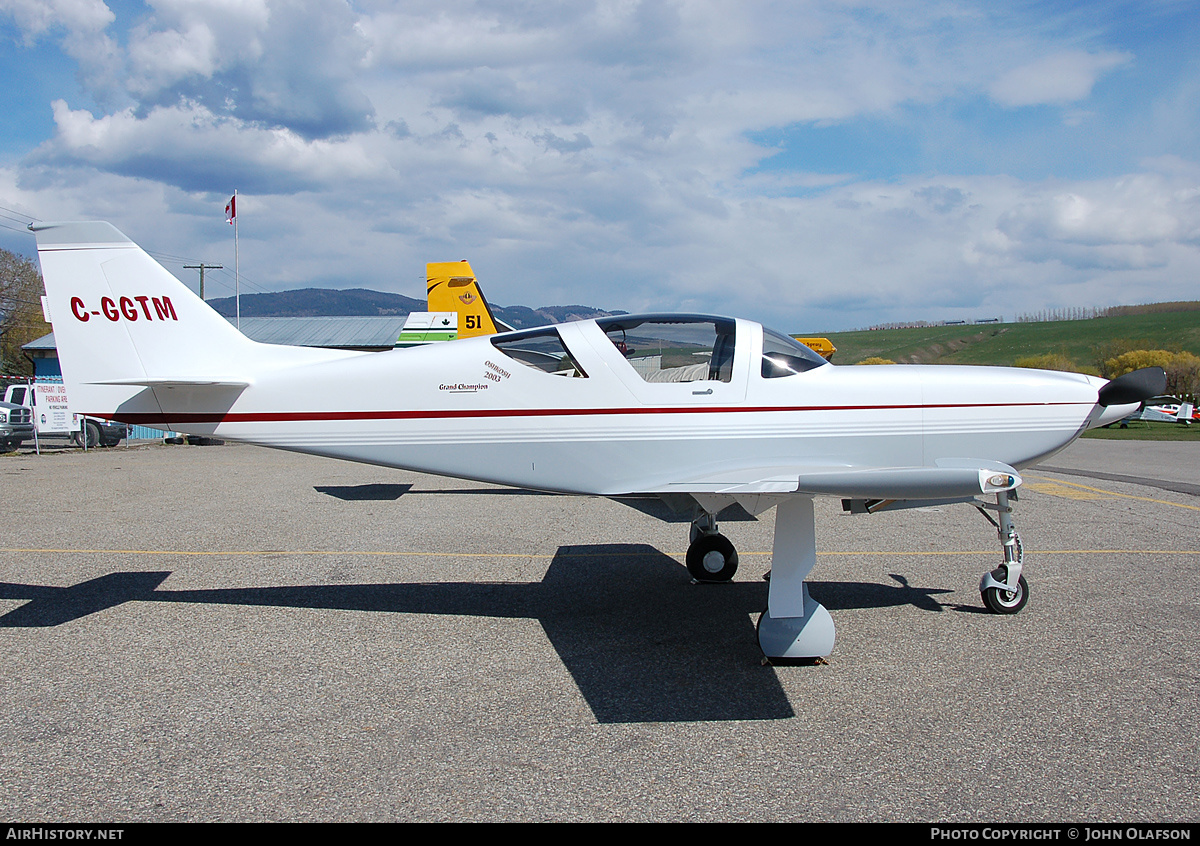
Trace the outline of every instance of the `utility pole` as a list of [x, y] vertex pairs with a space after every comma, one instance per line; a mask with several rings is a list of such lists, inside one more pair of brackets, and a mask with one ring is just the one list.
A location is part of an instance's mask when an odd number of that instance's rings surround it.
[[197, 265], [183, 265], [184, 269], [199, 269], [199, 297], [204, 301], [204, 273], [205, 269], [223, 269], [223, 265], [208, 265], [201, 263]]

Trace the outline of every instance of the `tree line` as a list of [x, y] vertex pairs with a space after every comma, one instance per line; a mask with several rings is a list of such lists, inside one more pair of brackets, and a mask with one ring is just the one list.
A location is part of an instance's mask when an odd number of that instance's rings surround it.
[[1188, 351], [1156, 349], [1150, 340], [1119, 338], [1093, 347], [1093, 361], [1080, 364], [1062, 353], [1050, 353], [1019, 358], [1014, 362], [1014, 366], [1085, 373], [1112, 379], [1141, 368], [1155, 366], [1162, 367], [1167, 375], [1166, 393], [1195, 402], [1200, 389], [1200, 357]]
[[1105, 307], [1067, 307], [1055, 309], [1044, 309], [1034, 312], [1022, 313], [1017, 316], [1017, 322], [1021, 323], [1081, 320], [1133, 315], [1182, 312], [1200, 310], [1200, 301], [1175, 301], [1171, 302]]
[[50, 332], [52, 327], [44, 321], [40, 298], [44, 292], [42, 279], [34, 261], [6, 250], [0, 249], [0, 375], [28, 376], [33, 374], [33, 364], [23, 353], [22, 346]]

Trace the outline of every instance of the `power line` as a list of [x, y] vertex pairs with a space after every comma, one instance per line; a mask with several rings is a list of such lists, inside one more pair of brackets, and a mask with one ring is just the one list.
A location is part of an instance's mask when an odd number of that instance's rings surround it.
[[183, 265], [185, 269], [199, 269], [199, 295], [201, 300], [205, 299], [204, 288], [204, 279], [205, 269], [222, 269], [223, 265], [205, 265], [202, 261], [199, 265]]
[[14, 227], [0, 222], [0, 228], [7, 229], [16, 232], [29, 235], [30, 233], [27, 227], [24, 226], [20, 228]]
[[8, 220], [21, 224], [27, 224], [31, 219], [27, 216], [15, 216], [8, 214], [4, 214], [5, 209], [0, 209], [0, 216]]
[[18, 216], [19, 220], [27, 222], [30, 221], [38, 221], [41, 219], [21, 211], [3, 206], [0, 206], [0, 211], [5, 211]]

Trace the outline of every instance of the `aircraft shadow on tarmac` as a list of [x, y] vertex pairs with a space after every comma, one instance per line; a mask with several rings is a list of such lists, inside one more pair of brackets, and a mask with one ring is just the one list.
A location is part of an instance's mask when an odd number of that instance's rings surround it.
[[[159, 590], [170, 571], [113, 573], [66, 588], [0, 582], [0, 599], [25, 599], [29, 602], [0, 617], [0, 628], [56, 626], [133, 601], [353, 610], [418, 614], [537, 619], [599, 723], [785, 719], [795, 715], [774, 669], [762, 666], [753, 623], [766, 604], [766, 582], [754, 581], [692, 586], [685, 569], [673, 559], [648, 545], [607, 544], [560, 547], [541, 583], [415, 583], [293, 586], [192, 590]], [[908, 605], [931, 611], [943, 610], [932, 595], [949, 591], [910, 587], [904, 577], [893, 575], [898, 585], [837, 582], [810, 582], [811, 593], [831, 610]]]

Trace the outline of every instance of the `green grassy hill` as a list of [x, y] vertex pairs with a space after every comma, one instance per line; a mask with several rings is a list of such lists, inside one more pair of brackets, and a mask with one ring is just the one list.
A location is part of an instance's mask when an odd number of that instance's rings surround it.
[[1150, 349], [1185, 350], [1200, 356], [1200, 302], [1194, 310], [1121, 315], [1082, 320], [1027, 323], [939, 326], [832, 333], [806, 332], [794, 333], [802, 336], [819, 335], [829, 338], [837, 348], [834, 364], [852, 364], [875, 355], [902, 363], [1011, 365], [1020, 357], [1057, 353], [1065, 355], [1085, 370], [1098, 371], [1098, 356], [1105, 346], [1121, 339], [1137, 341], [1137, 346]]

